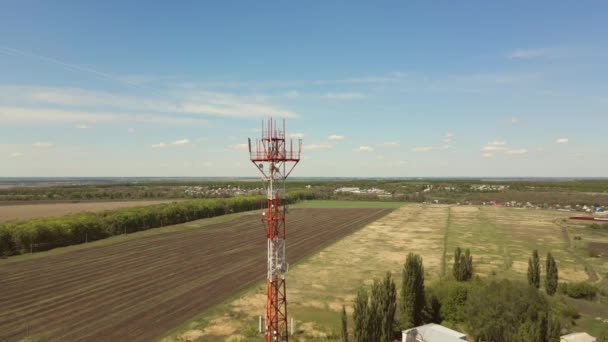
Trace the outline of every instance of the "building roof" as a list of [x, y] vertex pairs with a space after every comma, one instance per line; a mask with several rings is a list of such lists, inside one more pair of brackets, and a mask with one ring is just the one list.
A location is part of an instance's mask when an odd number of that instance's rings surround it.
[[597, 340], [596, 338], [592, 336], [585, 332], [575, 332], [577, 333], [573, 333], [566, 335], [561, 336], [560, 341], [569, 342], [596, 342]]
[[412, 330], [416, 329], [419, 337], [422, 337], [423, 341], [428, 342], [459, 342], [466, 341], [467, 339], [466, 335], [457, 331], [447, 328], [438, 324], [431, 323], [425, 325], [402, 331], [403, 335], [405, 335]]

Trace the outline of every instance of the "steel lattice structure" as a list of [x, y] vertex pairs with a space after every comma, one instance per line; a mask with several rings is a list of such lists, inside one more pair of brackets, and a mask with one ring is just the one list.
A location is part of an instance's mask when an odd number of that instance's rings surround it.
[[265, 341], [288, 341], [287, 299], [286, 294], [285, 275], [288, 269], [285, 251], [286, 246], [285, 241], [285, 216], [286, 212], [285, 201], [286, 196], [285, 187], [286, 179], [300, 161], [301, 147], [302, 142], [299, 138], [294, 150], [293, 140], [289, 139], [289, 146], [287, 146], [285, 136], [285, 123], [284, 119], [282, 130], [276, 126], [276, 122], [270, 118], [266, 124], [262, 121], [262, 139], [257, 139], [254, 146], [249, 138], [249, 147], [250, 159], [261, 173], [266, 189], [267, 198], [262, 205], [262, 221], [266, 229], [267, 241], [267, 288], [265, 334]]

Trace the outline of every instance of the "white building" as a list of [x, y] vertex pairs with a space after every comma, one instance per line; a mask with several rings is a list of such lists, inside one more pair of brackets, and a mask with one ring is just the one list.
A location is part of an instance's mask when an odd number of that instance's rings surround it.
[[457, 342], [468, 341], [467, 336], [464, 334], [454, 330], [445, 327], [438, 324], [432, 323], [402, 331], [402, 342]]
[[564, 335], [560, 337], [560, 342], [596, 342], [597, 340], [596, 338], [584, 332], [575, 332], [577, 333], [573, 333], [566, 335]]

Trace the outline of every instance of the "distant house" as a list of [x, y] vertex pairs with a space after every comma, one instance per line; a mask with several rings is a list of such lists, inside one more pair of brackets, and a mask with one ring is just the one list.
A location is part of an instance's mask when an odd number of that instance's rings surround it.
[[457, 342], [468, 341], [467, 336], [464, 334], [454, 330], [445, 327], [438, 324], [432, 323], [402, 331], [402, 342]]
[[566, 335], [564, 335], [560, 337], [560, 342], [597, 342], [596, 338], [584, 332], [575, 332], [577, 333], [573, 333]]

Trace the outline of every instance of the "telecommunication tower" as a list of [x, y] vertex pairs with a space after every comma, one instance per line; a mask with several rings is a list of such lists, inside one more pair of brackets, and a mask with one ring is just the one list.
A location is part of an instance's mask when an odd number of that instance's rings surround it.
[[290, 138], [288, 147], [286, 142], [285, 121], [283, 120], [282, 130], [277, 128], [276, 121], [270, 119], [266, 123], [262, 122], [262, 139], [256, 139], [255, 145], [249, 138], [249, 147], [250, 159], [261, 173], [265, 185], [267, 197], [262, 204], [262, 221], [266, 229], [267, 241], [267, 289], [265, 331], [265, 338], [266, 342], [275, 341], [288, 341], [287, 304], [285, 278], [288, 268], [285, 251], [285, 216], [286, 212], [285, 203], [286, 196], [285, 187], [285, 181], [300, 160], [302, 139], [298, 139], [296, 147]]

